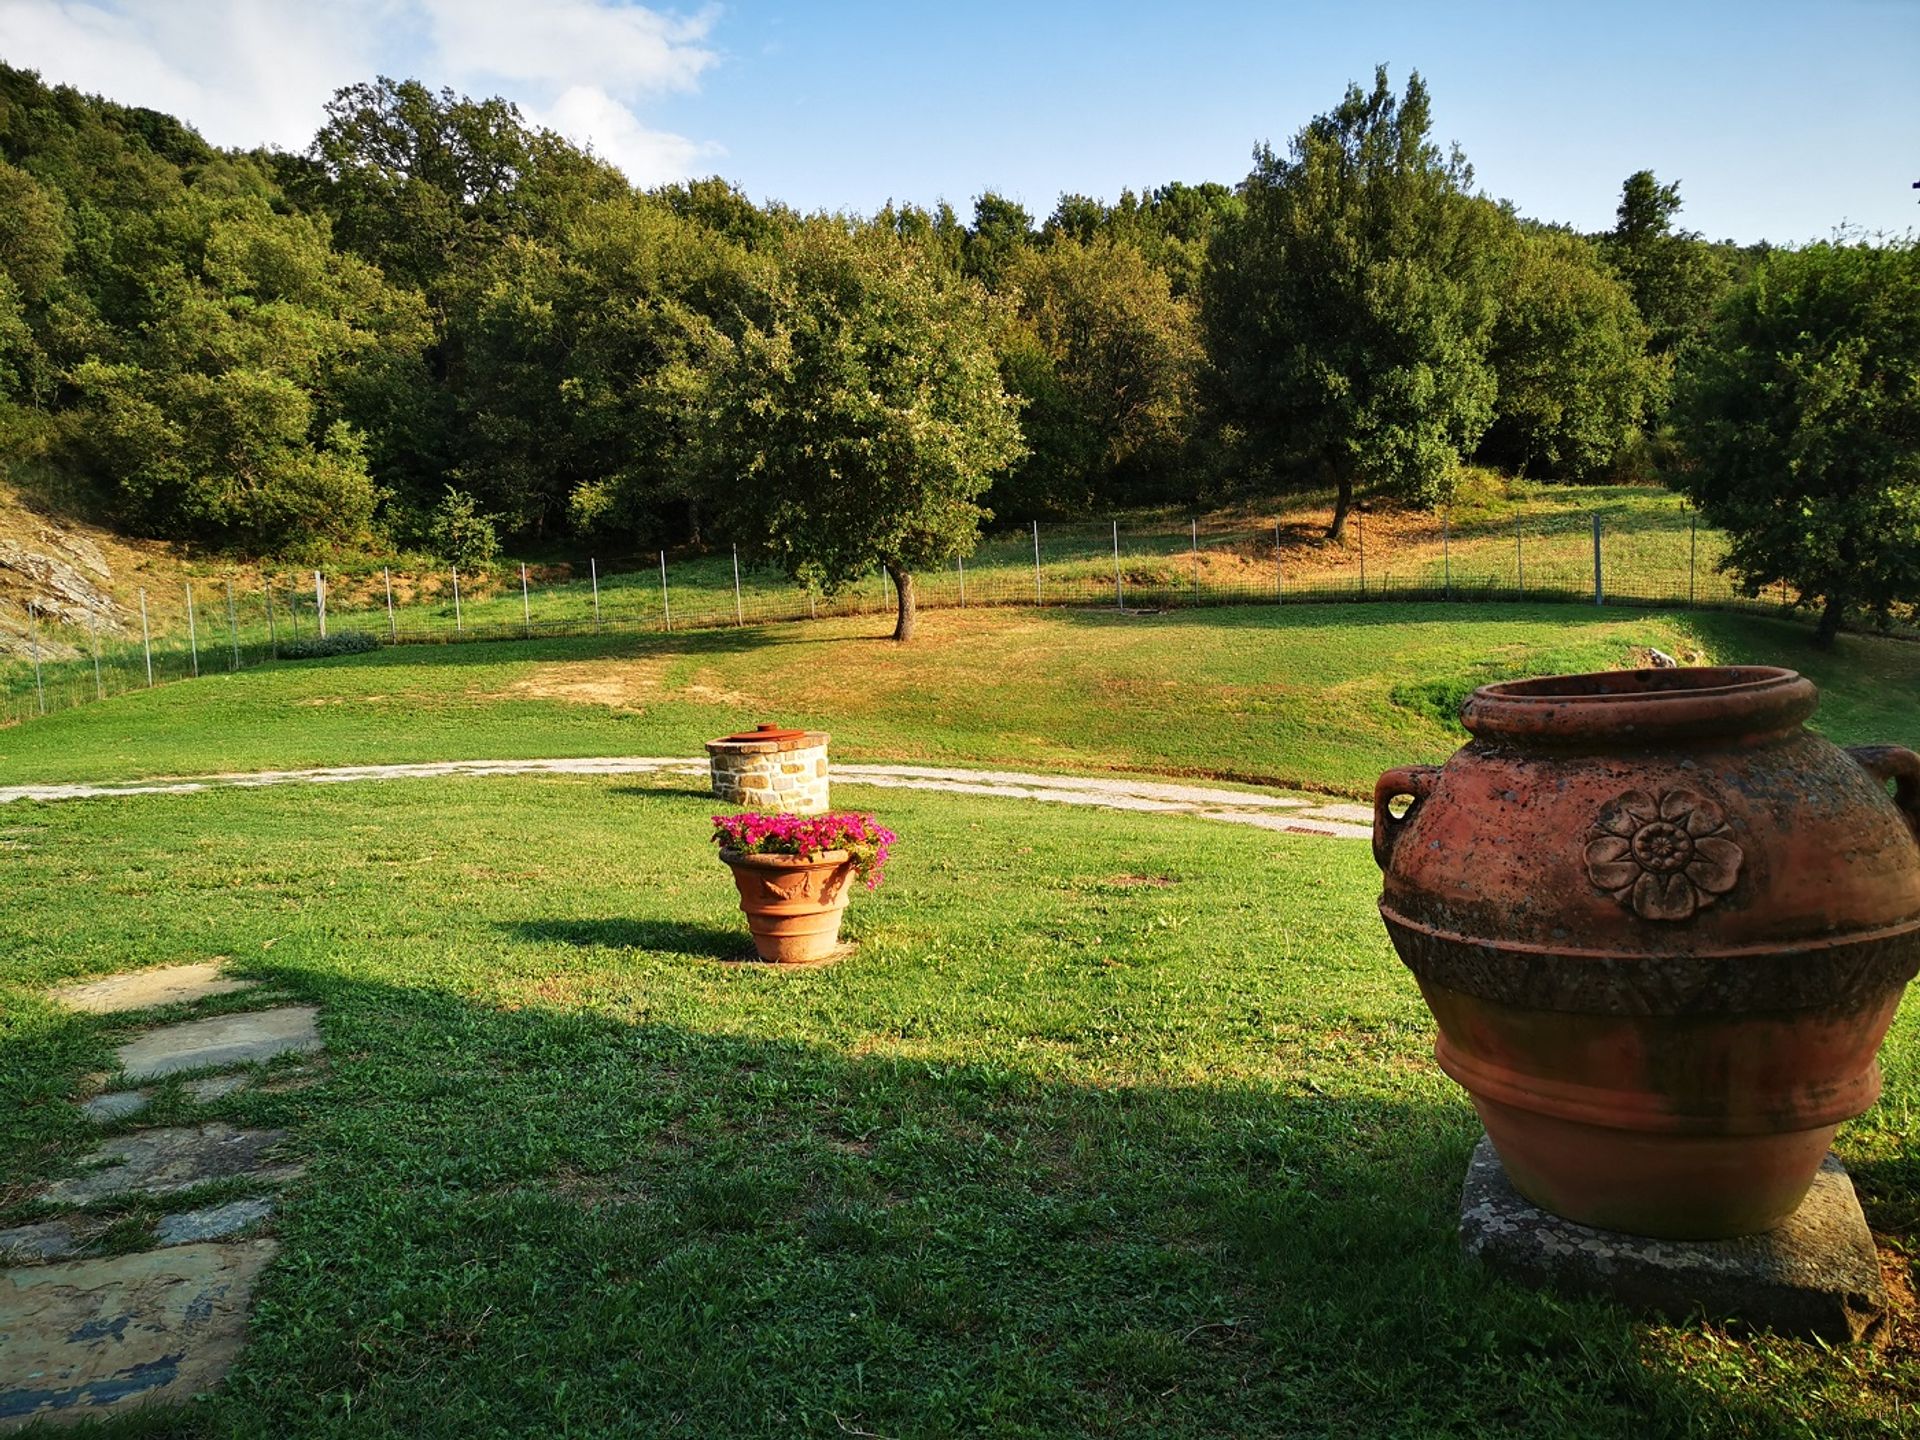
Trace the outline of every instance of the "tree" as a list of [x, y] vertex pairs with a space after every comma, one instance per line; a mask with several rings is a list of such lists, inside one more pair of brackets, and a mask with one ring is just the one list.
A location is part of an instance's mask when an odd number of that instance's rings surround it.
[[767, 551], [791, 576], [831, 593], [882, 566], [892, 578], [899, 601], [894, 639], [909, 641], [915, 628], [915, 572], [971, 552], [986, 513], [978, 502], [996, 475], [1021, 454], [1014, 404], [1002, 389], [983, 316], [984, 298], [972, 283], [944, 278], [895, 237], [869, 227], [852, 233], [834, 220], [811, 221], [789, 237], [750, 324], [712, 375], [706, 409], [706, 441], [694, 451], [705, 459], [709, 487], [735, 534]]
[[1002, 276], [1017, 254], [1033, 243], [1035, 235], [1031, 214], [1020, 204], [989, 190], [975, 200], [974, 223], [967, 235], [964, 251], [964, 264], [967, 273], [982, 282], [990, 291], [999, 289]]
[[1045, 249], [1021, 251], [1005, 274], [1006, 295], [1017, 308], [1019, 334], [1006, 368], [1009, 384], [1025, 401], [1021, 425], [1031, 453], [1006, 483], [1027, 509], [1082, 509], [1174, 468], [1191, 426], [1197, 368], [1202, 358], [1192, 308], [1172, 295], [1166, 274], [1154, 270], [1136, 247], [1104, 237], [1085, 244], [1061, 235]]
[[1605, 472], [1632, 440], [1654, 394], [1664, 387], [1664, 368], [1647, 353], [1648, 329], [1623, 282], [1614, 275], [1591, 243], [1567, 232], [1516, 226], [1489, 355], [1498, 381], [1494, 420], [1481, 443], [1481, 457], [1523, 473], [1555, 479], [1586, 479]]
[[1707, 521], [1726, 530], [1732, 543], [1724, 565], [1751, 595], [1776, 582], [1794, 587], [1801, 603], [1821, 607], [1815, 644], [1829, 648], [1847, 613], [1861, 610], [1885, 623], [1898, 607], [1920, 603], [1920, 244], [1908, 239], [1883, 244], [1835, 243], [1772, 252], [1748, 283], [1725, 302], [1704, 342], [1688, 355], [1677, 393], [1676, 422], [1690, 459], [1680, 481]]
[[1426, 504], [1449, 493], [1462, 453], [1474, 447], [1491, 418], [1495, 383], [1486, 352], [1495, 308], [1497, 211], [1468, 194], [1472, 172], [1457, 151], [1446, 159], [1430, 141], [1429, 94], [1416, 72], [1397, 101], [1381, 66], [1370, 93], [1350, 85], [1342, 104], [1303, 128], [1283, 159], [1263, 145], [1241, 190], [1245, 210], [1216, 229], [1203, 289], [1202, 318], [1222, 419], [1245, 432], [1256, 459], [1277, 470], [1316, 470], [1338, 490], [1330, 538], [1340, 538], [1361, 479]]
[[1703, 332], [1731, 279], [1726, 261], [1697, 232], [1674, 229], [1673, 222], [1681, 207], [1678, 181], [1661, 185], [1651, 170], [1637, 171], [1624, 182], [1614, 230], [1602, 239], [1605, 255], [1631, 290], [1639, 310], [1651, 329], [1650, 347], [1656, 355], [1672, 355]]

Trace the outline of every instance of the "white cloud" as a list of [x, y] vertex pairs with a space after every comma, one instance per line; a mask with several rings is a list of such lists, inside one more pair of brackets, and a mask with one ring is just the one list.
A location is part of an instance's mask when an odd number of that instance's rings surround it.
[[45, 79], [180, 116], [216, 144], [249, 148], [264, 143], [302, 149], [319, 125], [322, 104], [336, 87], [370, 75], [374, 57], [364, 39], [389, 7], [380, 0], [354, 0], [325, 7], [280, 0], [156, 0], [126, 7], [58, 0], [0, 0], [0, 59], [40, 71]]
[[720, 147], [644, 126], [631, 110], [595, 86], [573, 86], [561, 93], [551, 106], [526, 112], [529, 120], [589, 145], [597, 155], [620, 168], [632, 184], [645, 188], [694, 175], [703, 162], [720, 153]]
[[324, 103], [338, 87], [386, 73], [478, 95], [503, 94], [530, 118], [592, 148], [642, 186], [683, 178], [717, 148], [643, 123], [637, 108], [653, 97], [691, 92], [719, 57], [706, 43], [716, 12], [679, 15], [613, 0], [139, 0], [0, 0], [0, 60], [40, 71], [47, 80], [178, 115], [219, 146], [304, 148], [322, 121]]
[[439, 60], [454, 73], [569, 87], [586, 86], [633, 99], [644, 95], [691, 90], [717, 56], [702, 44], [714, 23], [711, 10], [689, 17], [678, 17], [614, 0], [422, 0]]

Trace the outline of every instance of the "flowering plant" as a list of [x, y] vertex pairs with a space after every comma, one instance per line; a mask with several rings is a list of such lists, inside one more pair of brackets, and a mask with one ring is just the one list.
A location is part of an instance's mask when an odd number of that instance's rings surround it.
[[869, 891], [878, 887], [896, 834], [878, 823], [872, 815], [854, 812], [836, 812], [814, 816], [750, 813], [713, 816], [714, 840], [725, 849], [748, 854], [788, 855], [808, 859], [827, 851], [846, 850]]

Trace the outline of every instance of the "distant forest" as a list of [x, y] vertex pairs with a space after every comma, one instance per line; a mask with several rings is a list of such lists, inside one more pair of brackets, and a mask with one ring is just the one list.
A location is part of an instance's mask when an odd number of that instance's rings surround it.
[[[758, 206], [717, 177], [640, 192], [592, 153], [525, 122], [513, 105], [385, 79], [340, 90], [303, 153], [219, 151], [174, 117], [43, 84], [33, 72], [0, 66], [0, 457], [120, 529], [239, 555], [314, 556], [379, 547], [463, 552], [498, 535], [536, 543], [592, 534], [641, 545], [758, 540], [742, 490], [779, 485], [804, 507], [809, 471], [927, 463], [914, 392], [949, 396], [928, 412], [953, 431], [937, 462], [974, 475], [954, 491], [1004, 522], [1319, 487], [1341, 496], [1336, 531], [1357, 490], [1435, 503], [1469, 460], [1545, 480], [1657, 477], [1676, 363], [1765, 250], [1708, 241], [1679, 227], [1680, 191], [1645, 171], [1624, 179], [1615, 228], [1594, 236], [1526, 218], [1479, 192], [1465, 158], [1433, 144], [1423, 85], [1355, 87], [1280, 154], [1262, 147], [1239, 182], [1170, 183], [1110, 201], [1066, 193], [1044, 218], [991, 191], [970, 206], [894, 204], [866, 217]], [[883, 420], [912, 412], [915, 437], [901, 442]], [[886, 370], [894, 351], [919, 357], [912, 373]]]

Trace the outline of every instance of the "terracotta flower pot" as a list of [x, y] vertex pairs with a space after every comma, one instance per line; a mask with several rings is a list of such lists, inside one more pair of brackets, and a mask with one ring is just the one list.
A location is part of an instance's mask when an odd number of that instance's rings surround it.
[[824, 851], [810, 859], [723, 849], [720, 856], [732, 871], [757, 952], [764, 961], [794, 964], [824, 958], [838, 947], [840, 924], [849, 901], [854, 865], [847, 850]]
[[1759, 1232], [1782, 1222], [1801, 1202], [1840, 1122], [1866, 1111], [1880, 1091], [1877, 1049], [1920, 959], [1920, 755], [1894, 747], [1839, 748], [1802, 727], [1818, 703], [1814, 685], [1789, 670], [1730, 666], [1556, 677], [1481, 688], [1462, 709], [1472, 740], [1443, 766], [1390, 770], [1377, 784], [1374, 849], [1385, 876], [1380, 913], [1438, 1023], [1437, 1062], [1468, 1091], [1517, 1190], [1549, 1210], [1594, 1226], [1664, 1237], [1709, 1238]]

